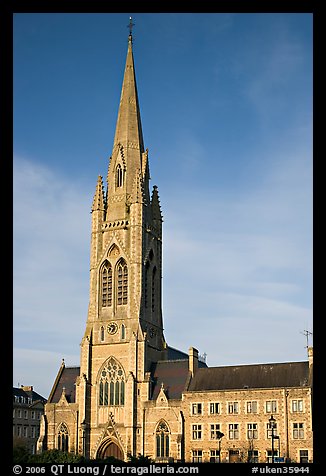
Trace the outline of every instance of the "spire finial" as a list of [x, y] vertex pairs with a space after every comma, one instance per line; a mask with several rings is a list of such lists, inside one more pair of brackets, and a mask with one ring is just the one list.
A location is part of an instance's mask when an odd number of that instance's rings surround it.
[[135, 24], [132, 22], [132, 18], [130, 15], [129, 24], [127, 26], [129, 29], [129, 40], [132, 41], [132, 29]]

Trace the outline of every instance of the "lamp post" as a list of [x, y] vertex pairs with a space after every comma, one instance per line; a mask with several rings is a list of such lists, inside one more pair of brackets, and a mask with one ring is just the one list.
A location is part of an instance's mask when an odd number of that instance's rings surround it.
[[272, 414], [269, 420], [271, 431], [272, 449], [272, 463], [274, 463], [274, 432], [275, 424], [276, 420], [274, 418]]
[[84, 418], [81, 424], [82, 434], [82, 453], [85, 458], [86, 456], [86, 444], [85, 437], [87, 425]]
[[223, 438], [224, 434], [222, 432], [218, 431], [217, 431], [216, 435], [219, 443], [219, 464], [221, 461], [221, 439]]

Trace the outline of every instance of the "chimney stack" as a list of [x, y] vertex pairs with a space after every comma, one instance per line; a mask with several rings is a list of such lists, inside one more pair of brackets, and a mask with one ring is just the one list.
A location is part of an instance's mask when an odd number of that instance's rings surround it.
[[198, 350], [193, 347], [190, 347], [189, 350], [189, 369], [193, 377], [196, 372], [198, 368]]

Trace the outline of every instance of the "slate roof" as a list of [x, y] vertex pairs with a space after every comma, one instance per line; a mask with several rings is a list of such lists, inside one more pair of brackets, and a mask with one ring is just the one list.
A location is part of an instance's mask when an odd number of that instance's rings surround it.
[[[190, 380], [189, 361], [187, 354], [177, 350], [169, 348], [168, 356], [172, 355], [176, 357], [186, 356], [186, 358], [181, 358], [172, 360], [160, 361], [152, 364], [151, 369], [152, 384], [151, 399], [156, 399], [163, 383], [165, 392], [169, 399], [181, 399], [182, 394], [187, 388]], [[206, 368], [207, 366], [204, 362], [198, 361], [198, 368]]]
[[27, 403], [29, 397], [30, 398], [32, 399], [32, 403], [33, 405], [36, 401], [40, 401], [45, 404], [47, 400], [39, 394], [33, 390], [23, 390], [23, 388], [15, 387], [13, 387], [13, 398], [16, 396], [20, 397], [24, 397]]
[[61, 366], [55, 383], [50, 394], [49, 398], [48, 403], [58, 403], [62, 394], [63, 388], [65, 388], [65, 393], [68, 403], [75, 403], [75, 384], [76, 380], [80, 373], [80, 367], [69, 367]]
[[231, 389], [262, 388], [296, 387], [309, 386], [309, 363], [305, 361], [303, 362], [275, 363], [233, 366], [202, 368], [197, 371], [188, 389], [190, 391], [227, 390]]

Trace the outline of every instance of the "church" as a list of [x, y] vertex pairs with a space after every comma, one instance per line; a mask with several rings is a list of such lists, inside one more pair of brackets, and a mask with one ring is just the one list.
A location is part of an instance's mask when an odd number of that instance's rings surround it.
[[85, 332], [81, 340], [80, 367], [68, 367], [63, 360], [47, 401], [41, 425], [38, 451], [55, 448], [83, 455], [87, 458], [104, 459], [111, 456], [126, 462], [130, 456], [145, 455], [158, 462], [313, 462], [312, 423], [312, 371], [313, 349], [308, 347], [308, 361], [215, 367], [208, 367], [193, 346], [185, 353], [169, 346], [164, 337], [162, 309], [162, 213], [157, 185], [150, 190], [149, 154], [144, 145], [134, 66], [132, 33], [130, 29], [121, 95], [112, 152], [109, 162], [105, 188], [101, 175], [97, 181], [91, 212], [90, 294]]

